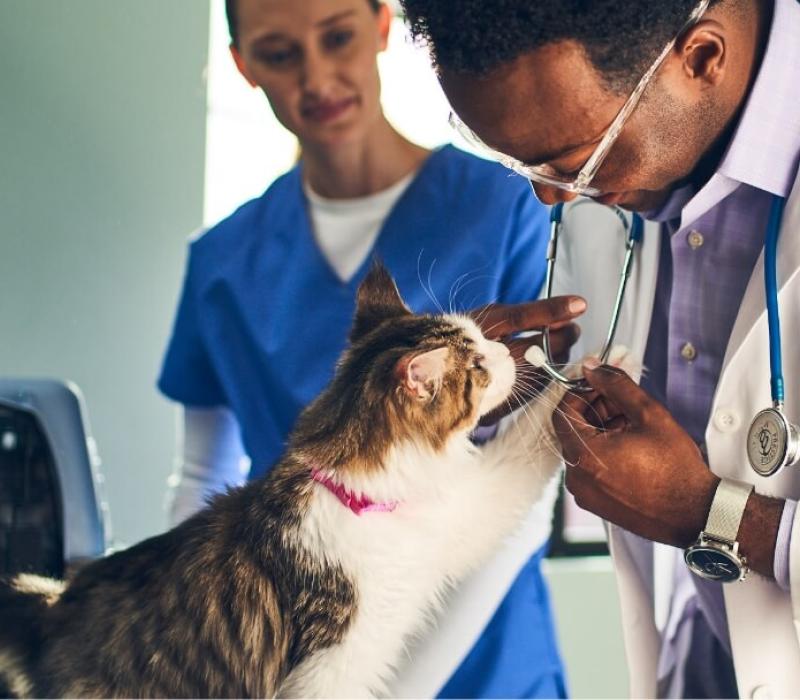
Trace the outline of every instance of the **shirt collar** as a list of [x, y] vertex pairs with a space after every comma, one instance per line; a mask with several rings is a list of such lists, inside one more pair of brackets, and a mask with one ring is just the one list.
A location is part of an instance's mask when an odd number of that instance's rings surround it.
[[800, 3], [795, 0], [776, 0], [767, 44], [759, 71], [727, 150], [716, 172], [698, 192], [690, 185], [674, 190], [658, 210], [642, 213], [646, 219], [662, 222], [680, 219], [680, 227], [688, 225], [733, 192], [739, 185], [744, 184], [781, 196], [787, 196], [797, 175], [800, 146], [800, 82], [797, 78], [800, 73]]
[[739, 183], [744, 183], [780, 196], [787, 196], [796, 177], [800, 150], [800, 57], [800, 4], [795, 0], [775, 0], [769, 37], [762, 63], [729, 147], [718, 169], [718, 173]]

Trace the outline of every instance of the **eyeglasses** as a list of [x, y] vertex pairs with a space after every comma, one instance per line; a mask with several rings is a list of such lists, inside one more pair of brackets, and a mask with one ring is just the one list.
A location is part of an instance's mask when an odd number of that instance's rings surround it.
[[485, 144], [454, 112], [450, 112], [449, 123], [471, 146], [483, 152], [506, 167], [534, 182], [556, 187], [574, 193], [592, 197], [601, 195], [602, 191], [590, 185], [628, 119], [635, 109], [651, 79], [672, 49], [682, 33], [698, 22], [709, 6], [710, 0], [700, 0], [691, 13], [687, 21], [675, 37], [670, 40], [650, 67], [641, 78], [633, 91], [618, 113], [593, 152], [574, 179], [560, 175], [557, 170], [548, 164], [528, 165], [512, 157], [494, 150]]

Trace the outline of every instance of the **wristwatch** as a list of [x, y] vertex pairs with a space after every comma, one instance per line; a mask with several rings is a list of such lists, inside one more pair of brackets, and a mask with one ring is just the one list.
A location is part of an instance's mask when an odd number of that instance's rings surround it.
[[745, 557], [739, 554], [738, 532], [748, 499], [753, 489], [753, 485], [723, 478], [719, 483], [712, 502], [706, 525], [696, 542], [686, 549], [684, 554], [685, 562], [693, 573], [705, 579], [726, 583], [743, 580], [749, 571]]

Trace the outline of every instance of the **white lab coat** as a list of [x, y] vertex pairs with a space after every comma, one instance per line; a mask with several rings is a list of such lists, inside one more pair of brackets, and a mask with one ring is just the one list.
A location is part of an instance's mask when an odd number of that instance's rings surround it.
[[[753, 483], [757, 492], [768, 496], [800, 499], [800, 467], [789, 468], [770, 478], [758, 477], [748, 466], [745, 448], [747, 429], [756, 412], [771, 405], [768, 336], [762, 252], [749, 282], [728, 345], [705, 436], [710, 467], [716, 475]], [[794, 520], [790, 559], [791, 594], [780, 589], [774, 582], [751, 572], [745, 581], [726, 585], [724, 593], [738, 687], [742, 697], [800, 697], [800, 507]], [[622, 538], [619, 528], [609, 525], [609, 543], [617, 575], [625, 646], [629, 670], [630, 694], [634, 697], [654, 697], [660, 640], [655, 617], [669, 602], [671, 577], [653, 575], [668, 548], [635, 538]], [[572, 202], [564, 210], [564, 237], [558, 253], [569, 276], [556, 277], [560, 293], [584, 289], [590, 304], [611, 308], [619, 274], [618, 262], [609, 262], [610, 252], [591, 243], [597, 217], [595, 206]], [[800, 354], [794, 346], [800, 334], [800, 177], [786, 204], [778, 250], [778, 278], [787, 414], [794, 423], [800, 422]], [[616, 342], [627, 346], [637, 360], [643, 361], [652, 312], [660, 249], [658, 224], [646, 223], [643, 242], [637, 254], [621, 316]], [[595, 328], [584, 328], [583, 339], [604, 337], [606, 319], [594, 319]], [[584, 339], [575, 350], [578, 355], [597, 348], [586, 348]]]

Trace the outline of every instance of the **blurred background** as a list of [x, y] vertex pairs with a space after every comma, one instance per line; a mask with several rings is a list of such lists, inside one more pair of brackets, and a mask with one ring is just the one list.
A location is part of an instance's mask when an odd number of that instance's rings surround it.
[[[261, 92], [249, 88], [230, 61], [223, 0], [0, 0], [0, 261], [0, 377], [50, 377], [72, 380], [81, 388], [101, 460], [115, 543], [123, 547], [165, 529], [164, 497], [175, 450], [176, 411], [154, 388], [173, 317], [184, 268], [187, 238], [203, 226], [217, 221], [247, 199], [259, 195], [296, 157], [296, 142], [274, 119]], [[615, 582], [607, 556], [570, 556], [548, 560], [547, 567], [572, 694], [577, 697], [617, 697], [627, 694]], [[423, 50], [411, 44], [398, 17], [387, 52], [380, 57], [385, 112], [397, 128], [421, 145], [434, 146], [454, 139], [446, 121], [448, 109]], [[575, 521], [575, 529], [587, 528], [596, 538], [596, 524]], [[562, 517], [558, 537], [565, 541]]]

